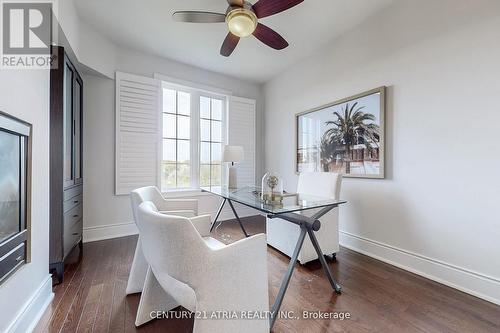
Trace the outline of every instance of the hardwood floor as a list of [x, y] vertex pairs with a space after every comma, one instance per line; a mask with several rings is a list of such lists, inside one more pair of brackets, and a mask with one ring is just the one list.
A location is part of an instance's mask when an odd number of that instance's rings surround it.
[[[324, 275], [320, 263], [316, 261], [296, 269], [283, 303], [282, 309], [299, 315], [304, 311], [347, 312], [351, 318], [343, 320], [292, 320], [278, 319], [272, 332], [473, 332], [500, 332], [500, 307], [469, 295], [354, 252], [343, 248], [337, 256], [338, 262], [329, 262], [334, 274], [343, 287], [343, 295], [337, 296], [332, 290]], [[54, 287], [55, 298], [34, 332], [192, 332], [192, 319], [172, 319], [156, 320], [138, 329], [133, 325], [140, 295], [125, 296], [125, 289], [137, 236], [84, 244], [84, 257], [77, 263], [77, 253], [72, 257], [73, 262], [66, 266], [64, 283]], [[268, 265], [269, 273], [270, 302], [273, 302], [288, 264], [288, 257], [269, 247]], [[227, 221], [213, 235], [227, 244], [243, 237], [237, 223]], [[263, 218], [244, 218], [245, 228], [252, 234], [266, 230]]]

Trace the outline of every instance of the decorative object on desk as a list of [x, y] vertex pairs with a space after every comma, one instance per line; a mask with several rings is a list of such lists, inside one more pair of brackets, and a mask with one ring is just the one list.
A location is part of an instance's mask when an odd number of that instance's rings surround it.
[[385, 137], [384, 133], [385, 95], [386, 87], [381, 87], [308, 111], [296, 115], [296, 172], [330, 172], [339, 173], [346, 177], [375, 178], [384, 178], [384, 147]]
[[[292, 197], [296, 197], [299, 195], [296, 193], [290, 193], [286, 191], [283, 191], [282, 198]], [[252, 191], [253, 195], [254, 195], [259, 198], [262, 198], [262, 191], [259, 187], [258, 189]]]
[[262, 177], [261, 188], [261, 198], [264, 203], [269, 204], [282, 204], [283, 198], [283, 182], [282, 178], [275, 174], [271, 173], [267, 173]]
[[237, 171], [234, 163], [242, 162], [244, 159], [244, 152], [243, 147], [239, 146], [231, 146], [225, 145], [223, 153], [223, 162], [231, 163], [228, 169], [228, 187], [231, 189], [237, 189]]

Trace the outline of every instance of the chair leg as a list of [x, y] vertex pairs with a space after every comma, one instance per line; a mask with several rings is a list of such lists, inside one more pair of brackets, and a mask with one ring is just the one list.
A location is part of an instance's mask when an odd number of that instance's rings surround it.
[[144, 283], [146, 278], [146, 274], [148, 269], [148, 265], [146, 260], [143, 254], [141, 244], [141, 238], [139, 237], [137, 244], [133, 261], [130, 272], [126, 290], [126, 294], [128, 295], [136, 293], [140, 293], [143, 289]]
[[164, 311], [166, 312], [174, 309], [180, 305], [163, 289], [154, 275], [150, 266], [147, 270], [146, 277], [137, 313], [135, 324], [138, 327], [154, 319], [151, 315], [151, 313], [159, 311]]

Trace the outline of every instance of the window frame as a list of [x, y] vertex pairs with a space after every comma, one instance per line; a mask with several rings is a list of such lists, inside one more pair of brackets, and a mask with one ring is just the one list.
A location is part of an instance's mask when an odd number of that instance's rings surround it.
[[[200, 111], [199, 120], [200, 133], [199, 144], [200, 148], [199, 171], [199, 178], [201, 174], [201, 166], [210, 166], [210, 175], [209, 186], [218, 186], [212, 184], [212, 170], [213, 166], [220, 166], [221, 171], [220, 176], [222, 186], [223, 175], [224, 175], [223, 167], [224, 163], [222, 159], [224, 145], [228, 142], [227, 119], [225, 101], [218, 96], [211, 95], [206, 93], [202, 93], [199, 97], [199, 103], [201, 106], [201, 98], [203, 97], [209, 99], [210, 103], [210, 117], [208, 118], [201, 117], [201, 113]], [[221, 112], [221, 116], [220, 120], [214, 119], [212, 115], [212, 100], [220, 100], [222, 108]], [[209, 141], [202, 140], [201, 135], [201, 121], [203, 120], [209, 121], [210, 131], [210, 136]], [[208, 143], [210, 148], [209, 149], [210, 163], [202, 163], [201, 158], [201, 147], [202, 143]], [[212, 122], [220, 122], [221, 126], [221, 137], [220, 141], [213, 141], [212, 130]], [[212, 156], [212, 144], [221, 144], [220, 163], [218, 164], [213, 163]], [[198, 179], [200, 184], [202, 179]]]
[[[226, 174], [222, 157], [222, 148], [228, 143], [228, 128], [227, 124], [228, 118], [228, 110], [229, 96], [225, 94], [205, 90], [160, 80], [162, 92], [159, 94], [161, 99], [159, 104], [161, 107], [160, 113], [159, 146], [159, 162], [158, 175], [159, 187], [162, 192], [181, 192], [200, 191], [200, 185], [201, 149], [201, 127], [200, 104], [200, 100], [201, 96], [213, 99], [218, 99], [222, 101], [221, 132], [221, 184]], [[190, 187], [174, 188], [167, 188], [163, 186], [162, 181], [163, 149], [163, 114], [165, 114], [163, 108], [163, 89], [175, 90], [177, 95], [179, 91], [190, 94], [190, 181]], [[176, 141], [178, 140], [177, 123], [176, 125]], [[176, 159], [179, 153], [176, 150]], [[180, 117], [177, 113], [175, 117]]]
[[[192, 157], [190, 153], [189, 160], [189, 164], [183, 163], [178, 162], [179, 152], [179, 141], [188, 142], [190, 147], [190, 152], [192, 150], [191, 145], [192, 138], [191, 131], [192, 116], [191, 111], [191, 94], [184, 90], [180, 89], [176, 89], [166, 88], [162, 87], [162, 92], [161, 96], [163, 97], [164, 90], [171, 90], [175, 91], [175, 113], [171, 113], [167, 112], [163, 109], [163, 99], [161, 105], [162, 105], [161, 116], [161, 132], [162, 142], [161, 151], [163, 155], [163, 143], [167, 140], [175, 141], [175, 163], [166, 163], [171, 165], [175, 165], [176, 173], [175, 179], [176, 183], [176, 189], [185, 189], [191, 187], [179, 187], [178, 184], [178, 176], [177, 176], [179, 165], [189, 165], [190, 169], [190, 178], [191, 180], [191, 175]], [[175, 137], [165, 137], [163, 131], [163, 115], [170, 115], [175, 117]], [[183, 114], [179, 113], [179, 93], [189, 94], [190, 98], [190, 114], [188, 115]], [[190, 132], [189, 139], [181, 138], [179, 136], [179, 121], [180, 117], [189, 118], [190, 125], [189, 134]], [[163, 157], [160, 162], [160, 175], [162, 172], [161, 168], [164, 164]], [[161, 177], [160, 182], [161, 184], [162, 179]]]

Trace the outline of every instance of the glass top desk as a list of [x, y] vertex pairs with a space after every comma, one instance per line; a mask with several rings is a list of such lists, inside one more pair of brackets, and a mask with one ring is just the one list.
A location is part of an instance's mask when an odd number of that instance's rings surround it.
[[[230, 189], [226, 187], [203, 187], [202, 191], [217, 195], [223, 199], [211, 228], [212, 231], [226, 202], [228, 202], [245, 236], [249, 237], [234, 207], [233, 201], [266, 213], [269, 219], [280, 218], [294, 224], [298, 225], [301, 231], [286, 274], [283, 280], [275, 302], [272, 308], [270, 321], [272, 327], [276, 319], [293, 272], [296, 262], [307, 233], [318, 255], [320, 261], [330, 283], [335, 292], [341, 294], [341, 287], [334, 279], [314, 233], [320, 230], [321, 225], [319, 218], [331, 210], [347, 202], [345, 201], [300, 194], [284, 197], [282, 204], [276, 205], [264, 203], [260, 198], [259, 194], [260, 188], [252, 186], [247, 186], [236, 189]], [[320, 209], [311, 216], [299, 214], [299, 212], [313, 209]]]

